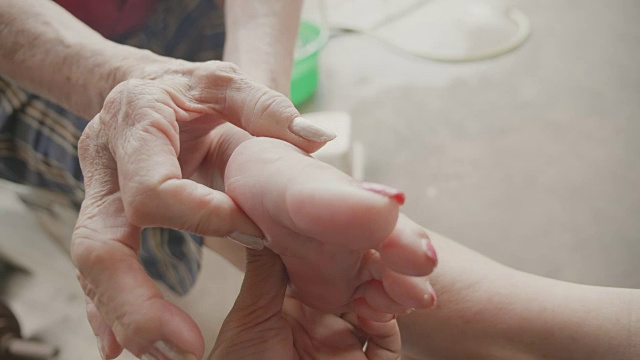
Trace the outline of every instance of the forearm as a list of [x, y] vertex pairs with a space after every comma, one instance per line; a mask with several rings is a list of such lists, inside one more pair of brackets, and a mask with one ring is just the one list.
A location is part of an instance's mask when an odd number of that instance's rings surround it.
[[[232, 62], [240, 67], [241, 71], [249, 76], [254, 80], [279, 92], [288, 95], [293, 59], [293, 55], [297, 34], [302, 0], [268, 1], [236, 0], [224, 1], [226, 36], [224, 52], [224, 61]], [[245, 248], [226, 239], [207, 237], [205, 241], [206, 246], [216, 252], [242, 271], [245, 267]], [[228, 148], [221, 151], [214, 149], [211, 153], [221, 155], [223, 161], [215, 161], [223, 166], [215, 169], [215, 174], [209, 174], [204, 176], [212, 176], [218, 180], [214, 181], [221, 188], [225, 162], [239, 143], [233, 142]]]
[[601, 358], [631, 359], [640, 357], [640, 323], [638, 318], [640, 310], [640, 290], [600, 288], [567, 283], [526, 274], [503, 266], [435, 233], [432, 238], [439, 255], [439, 266], [431, 277], [433, 285], [439, 295], [437, 308], [426, 311], [418, 311], [400, 318], [403, 341], [407, 353], [418, 358], [472, 359], [578, 359]]
[[0, 74], [8, 77], [37, 94], [45, 97], [86, 118], [90, 118], [100, 111], [106, 95], [120, 82], [126, 79], [130, 70], [141, 63], [149, 62], [157, 57], [150, 52], [114, 43], [106, 39], [52, 1], [34, 0], [0, 0]]
[[538, 288], [546, 292], [538, 296], [538, 304], [534, 304], [531, 311], [525, 311], [523, 303], [520, 328], [523, 334], [521, 342], [526, 353], [531, 353], [538, 358], [559, 359], [603, 359], [607, 358], [624, 359], [640, 359], [640, 290], [607, 288], [581, 285], [541, 278]]
[[299, 22], [302, 0], [271, 0], [267, 1], [239, 0], [229, 0], [224, 3], [226, 34], [224, 54], [224, 60], [234, 63], [239, 66], [241, 70], [256, 81], [284, 94], [289, 95], [289, 86], [293, 61], [293, 55]]

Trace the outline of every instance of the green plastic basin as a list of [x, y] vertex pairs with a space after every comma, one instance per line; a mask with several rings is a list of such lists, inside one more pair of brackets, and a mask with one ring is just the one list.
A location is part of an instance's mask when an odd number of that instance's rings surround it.
[[300, 25], [295, 51], [290, 90], [291, 100], [294, 105], [298, 106], [310, 98], [316, 92], [318, 81], [318, 58], [320, 51], [327, 42], [327, 36], [325, 31], [318, 25], [307, 21], [302, 21]]

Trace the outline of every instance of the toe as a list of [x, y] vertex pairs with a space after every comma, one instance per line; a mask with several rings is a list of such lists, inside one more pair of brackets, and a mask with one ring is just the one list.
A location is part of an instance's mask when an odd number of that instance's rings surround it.
[[390, 297], [398, 303], [409, 308], [418, 309], [424, 309], [429, 308], [435, 305], [436, 297], [435, 293], [427, 277], [416, 277], [399, 274], [388, 270], [382, 274], [382, 281], [384, 289]]
[[287, 193], [287, 208], [293, 222], [300, 233], [311, 234], [316, 238], [355, 250], [377, 248], [392, 231], [397, 221], [399, 210], [399, 203], [391, 198], [363, 189], [350, 179], [337, 176], [322, 176], [318, 175], [313, 183], [302, 184], [296, 187], [292, 187]]
[[412, 221], [407, 217], [401, 214], [392, 233], [386, 238], [380, 247], [379, 250], [383, 263], [392, 270], [401, 274], [416, 276], [425, 276], [430, 274], [437, 265], [437, 256], [435, 250], [432, 245], [426, 230]]
[[373, 280], [362, 285], [363, 290], [362, 291], [364, 298], [369, 305], [375, 310], [388, 313], [398, 314], [402, 314], [408, 311], [408, 307], [397, 302], [390, 297], [386, 291], [381, 281]]
[[390, 313], [382, 312], [378, 310], [373, 308], [364, 298], [356, 298], [353, 302], [355, 312], [358, 316], [374, 322], [387, 322], [392, 320], [396, 318], [396, 315]]
[[[398, 273], [390, 269], [383, 261], [380, 254], [375, 251], [370, 251], [365, 254], [363, 261], [363, 274], [360, 278], [362, 283], [353, 296], [366, 298], [370, 305], [374, 305], [376, 309], [391, 313], [402, 313], [409, 309], [416, 309], [429, 308], [435, 304], [435, 292], [430, 284], [427, 276], [412, 276]], [[399, 312], [398, 304], [402, 310]]]

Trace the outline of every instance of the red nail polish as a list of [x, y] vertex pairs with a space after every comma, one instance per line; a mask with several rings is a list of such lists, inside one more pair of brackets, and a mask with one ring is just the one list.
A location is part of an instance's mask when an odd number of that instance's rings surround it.
[[423, 239], [424, 243], [425, 251], [428, 257], [432, 259], [436, 265], [438, 262], [438, 258], [437, 253], [430, 240]]
[[396, 201], [399, 205], [403, 205], [405, 202], [405, 194], [401, 191], [391, 187], [382, 184], [369, 182], [363, 182], [359, 185], [364, 189], [388, 197]]
[[437, 296], [434, 289], [430, 286], [429, 293], [429, 295], [426, 295], [430, 298], [429, 300], [429, 304], [427, 307], [427, 308], [431, 308], [435, 306], [437, 303]]
[[432, 295], [433, 299], [432, 307], [436, 306], [438, 302], [437, 296], [434, 290], [431, 295]]

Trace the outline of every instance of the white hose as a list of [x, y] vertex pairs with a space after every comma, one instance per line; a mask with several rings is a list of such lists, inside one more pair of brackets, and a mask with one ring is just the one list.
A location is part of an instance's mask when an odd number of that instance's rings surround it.
[[[414, 55], [419, 57], [437, 61], [448, 62], [464, 62], [484, 60], [497, 57], [510, 52], [521, 46], [529, 37], [531, 33], [531, 25], [528, 16], [517, 8], [512, 7], [506, 8], [506, 15], [515, 25], [517, 30], [513, 37], [504, 44], [491, 49], [475, 53], [460, 55], [460, 56], [441, 53], [434, 51], [416, 49], [397, 42], [392, 39], [383, 37], [376, 33], [377, 29], [392, 21], [398, 21], [407, 14], [416, 10], [415, 3], [397, 14], [393, 14], [376, 23], [376, 25], [370, 29], [356, 27], [345, 24], [338, 24], [332, 23], [325, 18], [325, 23], [331, 28], [362, 33], [377, 39], [386, 44], [400, 50]], [[426, 5], [426, 3], [417, 2], [420, 7]], [[326, 16], [326, 9], [324, 16]]]

